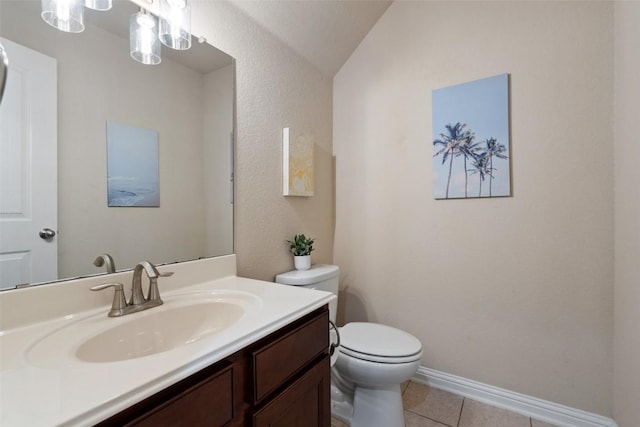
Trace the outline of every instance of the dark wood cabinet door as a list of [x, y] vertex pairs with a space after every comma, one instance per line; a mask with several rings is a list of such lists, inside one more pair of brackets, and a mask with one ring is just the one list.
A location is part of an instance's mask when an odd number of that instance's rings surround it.
[[330, 427], [330, 374], [329, 357], [325, 356], [321, 361], [270, 402], [263, 408], [254, 414], [253, 421], [253, 427]]
[[298, 375], [314, 360], [320, 355], [327, 350], [329, 343], [328, 323], [329, 319], [328, 311], [315, 312], [296, 328], [285, 335], [260, 348], [252, 353], [252, 360], [254, 384], [254, 395], [253, 404], [259, 405], [283, 384]]
[[141, 427], [220, 427], [229, 424], [233, 418], [233, 371], [230, 367], [187, 390], [149, 412], [139, 417], [128, 425]]

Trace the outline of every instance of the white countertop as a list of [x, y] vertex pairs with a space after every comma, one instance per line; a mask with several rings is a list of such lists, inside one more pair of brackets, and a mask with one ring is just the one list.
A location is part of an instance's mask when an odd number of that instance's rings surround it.
[[235, 291], [254, 295], [257, 302], [243, 317], [225, 330], [171, 350], [135, 359], [108, 363], [87, 363], [74, 358], [69, 343], [61, 342], [51, 349], [52, 355], [51, 367], [30, 361], [29, 352], [47, 336], [84, 318], [99, 318], [102, 325], [150, 312], [154, 309], [117, 318], [106, 318], [109, 305], [37, 323], [24, 325], [0, 332], [0, 425], [4, 427], [23, 426], [77, 426], [92, 425], [113, 415], [180, 380], [230, 355], [298, 318], [326, 304], [335, 297], [328, 292], [315, 291], [234, 276], [230, 276], [161, 293], [165, 302], [188, 293], [199, 292]]

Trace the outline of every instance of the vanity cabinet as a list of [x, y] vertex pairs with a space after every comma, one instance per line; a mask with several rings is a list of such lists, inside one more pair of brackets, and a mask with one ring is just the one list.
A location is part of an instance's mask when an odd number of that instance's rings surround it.
[[251, 353], [251, 373], [253, 389], [252, 398], [253, 407], [258, 409], [253, 411], [253, 427], [282, 426], [319, 427], [330, 426], [330, 368], [328, 350], [328, 311], [324, 310], [275, 340], [267, 340], [259, 345]]
[[324, 306], [284, 327], [238, 352], [163, 390], [102, 422], [99, 426], [130, 426], [151, 427], [174, 426], [195, 427], [199, 426], [288, 427], [330, 427], [330, 368], [328, 350], [328, 307]]
[[277, 426], [306, 427], [330, 427], [330, 374], [329, 357], [325, 356], [322, 360], [286, 389], [253, 415], [252, 426], [257, 427], [273, 427]]
[[209, 377], [202, 380], [195, 380], [195, 383], [183, 391], [178, 391], [175, 396], [167, 396], [168, 399], [129, 422], [123, 424], [127, 425], [145, 427], [168, 426], [225, 426], [233, 420], [234, 410], [233, 405], [234, 401], [233, 390], [233, 366], [229, 366], [218, 372], [212, 373]]

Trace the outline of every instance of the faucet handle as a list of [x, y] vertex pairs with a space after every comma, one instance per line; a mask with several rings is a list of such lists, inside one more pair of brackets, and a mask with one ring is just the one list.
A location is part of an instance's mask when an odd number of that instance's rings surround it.
[[[158, 286], [158, 278], [154, 277], [150, 278], [150, 282], [148, 292], [147, 301], [153, 304], [158, 305], [163, 304], [159, 291]], [[158, 277], [169, 277], [173, 275], [173, 272], [165, 272], [160, 274], [159, 272]]]
[[114, 282], [105, 284], [97, 285], [90, 288], [91, 291], [100, 291], [112, 287], [115, 289], [114, 297], [111, 309], [108, 313], [108, 317], [116, 317], [124, 315], [124, 310], [127, 305], [124, 294], [123, 284]]

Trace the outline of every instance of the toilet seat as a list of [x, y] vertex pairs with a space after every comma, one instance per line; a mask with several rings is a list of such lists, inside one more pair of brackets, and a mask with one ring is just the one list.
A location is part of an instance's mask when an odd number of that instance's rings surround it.
[[422, 345], [418, 339], [404, 331], [385, 325], [366, 322], [352, 322], [340, 328], [340, 335], [341, 343], [339, 349], [341, 354], [363, 360], [388, 364], [397, 364], [414, 362], [422, 356]]

